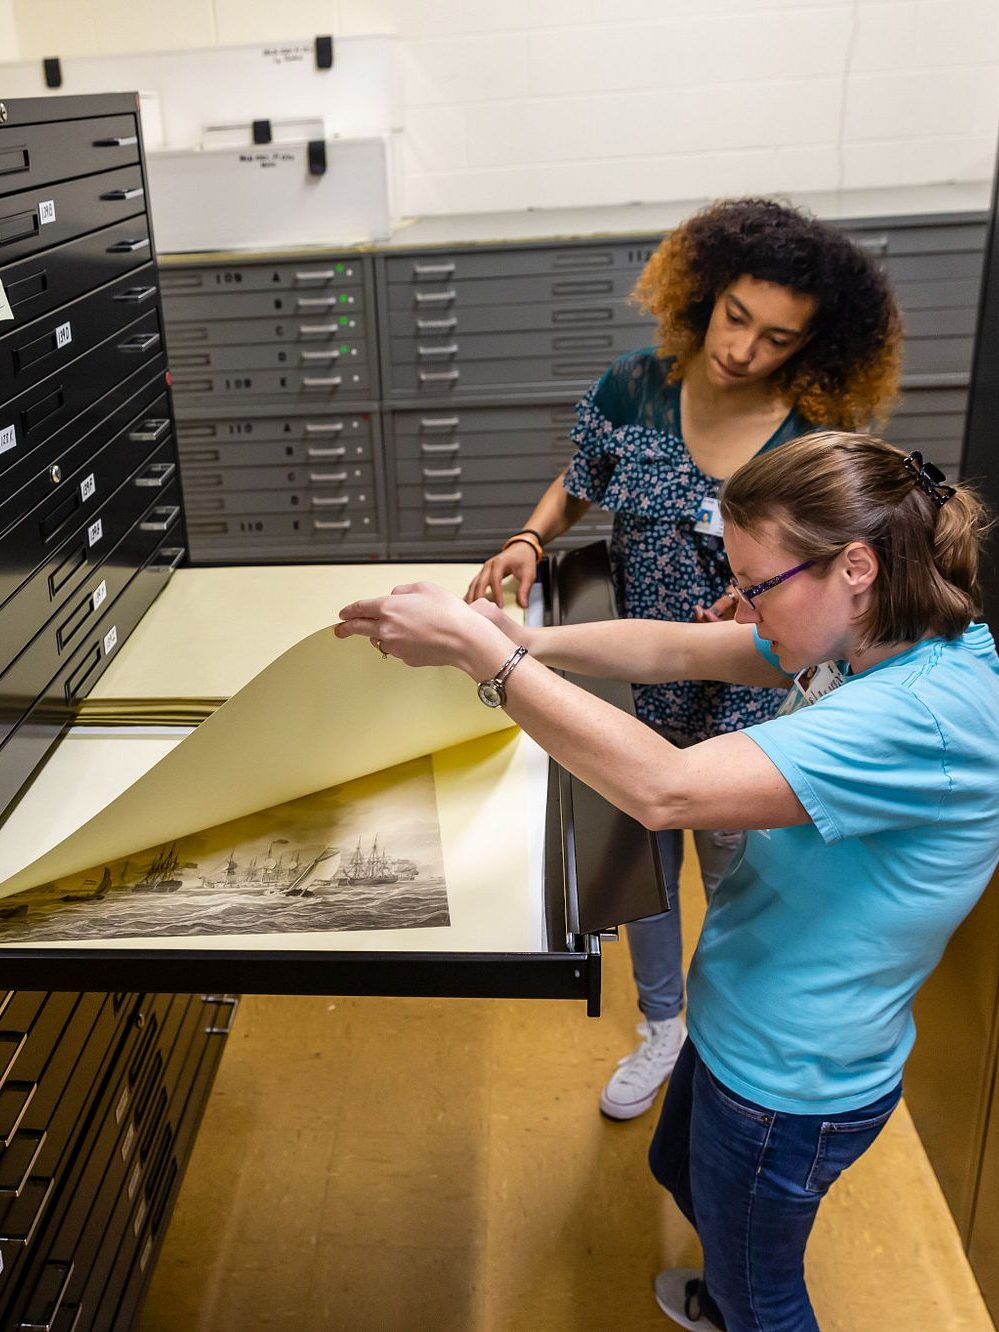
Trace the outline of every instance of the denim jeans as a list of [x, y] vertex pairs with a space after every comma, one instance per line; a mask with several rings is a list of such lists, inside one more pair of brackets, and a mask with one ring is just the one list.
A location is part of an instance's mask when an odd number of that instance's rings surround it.
[[704, 1255], [705, 1313], [729, 1332], [819, 1332], [804, 1280], [804, 1252], [820, 1201], [837, 1177], [873, 1143], [900, 1099], [901, 1085], [864, 1108], [833, 1114], [800, 1115], [774, 1111], [738, 1096], [713, 1077], [688, 1039], [673, 1071], [649, 1154], [650, 1168], [698, 1232]]
[[[671, 910], [630, 923], [627, 932], [640, 1008], [647, 1020], [658, 1021], [678, 1016], [682, 1010], [684, 993], [679, 893], [679, 879], [683, 856], [683, 833], [678, 830], [667, 830], [656, 833], [663, 869], [663, 878], [671, 901]], [[705, 892], [708, 897], [727, 869], [742, 840], [742, 834], [723, 831], [695, 831], [694, 836]]]

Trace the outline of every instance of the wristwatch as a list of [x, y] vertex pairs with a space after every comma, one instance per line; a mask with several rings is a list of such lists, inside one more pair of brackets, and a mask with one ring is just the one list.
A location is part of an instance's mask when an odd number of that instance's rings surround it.
[[477, 690], [478, 696], [482, 703], [491, 708], [505, 707], [506, 699], [505, 682], [520, 661], [528, 653], [526, 646], [520, 645], [510, 656], [501, 667], [495, 676], [478, 683]]

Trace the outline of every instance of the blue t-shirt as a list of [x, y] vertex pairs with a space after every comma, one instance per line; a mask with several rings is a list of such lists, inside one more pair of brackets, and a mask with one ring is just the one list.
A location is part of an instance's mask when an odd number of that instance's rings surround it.
[[977, 623], [956, 639], [931, 638], [855, 676], [813, 704], [744, 731], [782, 773], [811, 818], [807, 825], [748, 833], [742, 858], [717, 887], [688, 976], [688, 1024], [694, 1044], [711, 1071], [739, 1095], [791, 1114], [837, 1113], [864, 1106], [895, 1087], [916, 1034], [911, 1009], [914, 994], [938, 961], [950, 936], [981, 895], [999, 859], [999, 661], [989, 629]]

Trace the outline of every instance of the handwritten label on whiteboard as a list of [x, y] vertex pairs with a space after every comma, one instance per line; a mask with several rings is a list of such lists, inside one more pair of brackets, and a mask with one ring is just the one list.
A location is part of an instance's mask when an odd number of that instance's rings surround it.
[[61, 348], [69, 344], [72, 340], [72, 334], [71, 323], [67, 321], [57, 327], [55, 331], [56, 341], [56, 347]]
[[92, 608], [95, 612], [101, 606], [106, 599], [107, 595], [107, 588], [106, 579], [102, 581], [95, 590], [92, 596]]
[[117, 627], [113, 625], [104, 637], [103, 642], [105, 656], [109, 655], [114, 649], [118, 640]]
[[88, 544], [91, 548], [100, 541], [103, 535], [102, 519], [97, 519], [94, 523], [89, 526], [87, 532], [88, 540]]
[[96, 492], [96, 482], [94, 474], [89, 474], [81, 483], [81, 498], [84, 502], [91, 498]]
[[13, 321], [15, 317], [5, 290], [2, 281], [0, 281], [0, 322], [9, 321]]
[[38, 209], [39, 223], [43, 225], [56, 222], [56, 209], [54, 200], [39, 201]]
[[13, 424], [0, 430], [0, 453], [6, 452], [17, 447], [16, 428]]
[[268, 62], [278, 65], [292, 63], [302, 63], [312, 57], [312, 46], [305, 44], [289, 44], [281, 46], [267, 46], [262, 49], [262, 55]]

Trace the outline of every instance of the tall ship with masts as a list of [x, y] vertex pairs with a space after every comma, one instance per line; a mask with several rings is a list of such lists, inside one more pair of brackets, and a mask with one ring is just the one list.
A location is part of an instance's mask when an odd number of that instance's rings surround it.
[[360, 837], [354, 853], [344, 866], [340, 878], [341, 883], [353, 886], [376, 886], [397, 883], [400, 877], [392, 861], [384, 850], [379, 850], [377, 834], [373, 841], [370, 853], [366, 855], [362, 852]]

